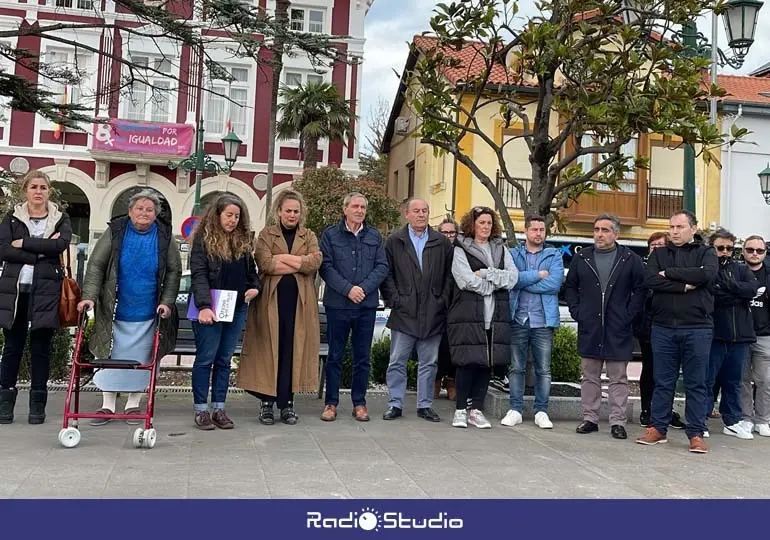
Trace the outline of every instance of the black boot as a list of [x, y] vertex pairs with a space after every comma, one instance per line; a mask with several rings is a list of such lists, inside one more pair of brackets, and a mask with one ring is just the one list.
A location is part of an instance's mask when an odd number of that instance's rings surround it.
[[9, 389], [0, 388], [0, 424], [11, 424], [13, 421], [15, 404], [17, 395], [17, 388]]
[[45, 420], [45, 410], [47, 402], [47, 390], [30, 390], [29, 414], [28, 419], [28, 424], [42, 424]]

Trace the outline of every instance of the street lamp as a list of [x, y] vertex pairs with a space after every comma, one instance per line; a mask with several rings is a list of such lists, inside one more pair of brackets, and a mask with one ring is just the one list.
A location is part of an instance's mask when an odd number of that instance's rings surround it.
[[167, 166], [173, 170], [180, 168], [188, 172], [195, 170], [196, 175], [194, 207], [192, 213], [193, 217], [200, 215], [201, 188], [203, 172], [229, 174], [235, 164], [240, 146], [242, 142], [232, 130], [222, 139], [223, 148], [226, 165], [222, 165], [212, 159], [204, 150], [204, 121], [201, 116], [198, 123], [195, 154], [179, 162], [170, 161]]
[[728, 0], [725, 6], [725, 11], [723, 15], [725, 28], [728, 40], [728, 46], [734, 51], [736, 59], [737, 66], [733, 66], [728, 60], [727, 63], [736, 68], [741, 66], [748, 50], [753, 43], [757, 20], [759, 11], [764, 2], [757, 0]]
[[[684, 23], [681, 32], [674, 35], [681, 38], [690, 55], [705, 55], [711, 53], [711, 83], [716, 86], [718, 69], [727, 65], [736, 69], [742, 66], [748, 50], [753, 43], [758, 14], [764, 2], [757, 0], [728, 0], [718, 12], [712, 11], [712, 33], [710, 45], [704, 36], [698, 32], [694, 20]], [[684, 177], [683, 181], [685, 209], [695, 212], [695, 150], [690, 144], [684, 146]], [[634, 24], [642, 15], [640, 7], [646, 4], [656, 4], [647, 0], [623, 0], [624, 17], [627, 24]], [[718, 15], [723, 17], [729, 46], [732, 50], [731, 57], [718, 48]], [[712, 125], [717, 124], [717, 98], [713, 97], [709, 101], [709, 118]]]
[[762, 171], [758, 174], [760, 182], [761, 190], [765, 198], [766, 203], [770, 205], [770, 163], [768, 163], [768, 166]]

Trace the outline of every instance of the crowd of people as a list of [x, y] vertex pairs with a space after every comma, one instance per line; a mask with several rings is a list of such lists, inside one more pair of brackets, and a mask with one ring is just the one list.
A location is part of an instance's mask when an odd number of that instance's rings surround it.
[[[370, 421], [366, 399], [370, 368], [370, 354], [380, 294], [389, 308], [390, 356], [386, 376], [389, 397], [383, 420], [402, 418], [406, 406], [407, 362], [417, 352], [416, 416], [431, 422], [442, 421], [433, 404], [443, 385], [455, 406], [451, 426], [491, 429], [483, 409], [492, 374], [508, 373], [510, 408], [500, 423], [511, 428], [523, 422], [526, 369], [530, 357], [534, 365], [534, 424], [542, 429], [554, 428], [548, 414], [554, 330], [560, 325], [559, 294], [562, 289], [571, 315], [577, 323], [582, 370], [580, 435], [598, 431], [603, 371], [607, 376], [610, 434], [614, 439], [627, 439], [628, 369], [636, 336], [642, 351], [640, 423], [647, 431], [635, 441], [648, 446], [666, 442], [668, 428], [685, 429], [691, 452], [707, 453], [707, 417], [722, 417], [724, 434], [743, 439], [770, 435], [770, 319], [765, 240], [755, 235], [743, 241], [743, 263], [734, 258], [736, 237], [719, 228], [706, 243], [697, 233], [697, 218], [686, 210], [671, 216], [669, 232], [655, 232], [648, 240], [649, 254], [645, 259], [618, 243], [621, 223], [615, 216], [599, 215], [593, 223], [594, 244], [575, 253], [565, 278], [562, 253], [546, 244], [547, 222], [542, 216], [526, 216], [523, 243], [507, 248], [498, 214], [489, 207], [475, 206], [457, 223], [449, 218], [431, 228], [429, 204], [416, 197], [405, 202], [403, 213], [406, 224], [383, 240], [379, 230], [366, 221], [368, 199], [358, 192], [344, 197], [340, 222], [326, 228], [319, 239], [305, 226], [306, 208], [302, 196], [289, 188], [276, 195], [271, 222], [253, 239], [248, 210], [240, 198], [224, 193], [206, 207], [190, 241], [191, 304], [197, 313], [192, 323], [196, 346], [192, 377], [194, 425], [201, 430], [232, 429], [235, 424], [225, 411], [233, 353], [243, 334], [236, 384], [258, 400], [258, 420], [267, 426], [279, 422], [297, 424], [293, 395], [317, 389], [320, 338], [316, 275], [323, 279], [329, 351], [325, 369], [326, 391], [321, 420], [333, 422], [339, 413], [343, 356], [350, 341], [352, 356], [351, 413], [356, 421]], [[159, 216], [161, 202], [152, 190], [143, 190], [131, 197], [127, 215], [112, 219], [90, 254], [78, 309], [94, 312], [95, 321], [89, 344], [93, 355], [150, 362], [155, 324], [161, 325], [160, 357], [173, 349], [178, 320], [175, 303], [183, 267], [170, 225]], [[52, 340], [58, 321], [62, 274], [60, 256], [68, 247], [72, 233], [68, 215], [49, 199], [51, 186], [47, 175], [33, 170], [20, 186], [25, 199], [0, 222], [0, 323], [5, 337], [0, 365], [0, 424], [13, 422], [19, 368], [26, 340], [30, 334], [31, 386], [28, 423], [44, 423]], [[116, 409], [118, 393], [127, 395], [125, 414], [138, 413], [150, 371], [102, 369], [93, 378], [103, 397], [92, 426], [107, 425]], [[221, 321], [215, 303], [219, 292], [236, 293], [233, 313]], [[684, 422], [672, 409], [681, 369], [687, 401]], [[721, 392], [718, 411], [712, 410], [715, 391]]]

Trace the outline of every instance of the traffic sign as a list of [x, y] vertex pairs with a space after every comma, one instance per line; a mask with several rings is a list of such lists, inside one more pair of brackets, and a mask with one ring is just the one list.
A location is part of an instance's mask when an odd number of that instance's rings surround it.
[[183, 221], [181, 228], [181, 232], [182, 236], [185, 240], [189, 239], [200, 220], [200, 216], [190, 216]]

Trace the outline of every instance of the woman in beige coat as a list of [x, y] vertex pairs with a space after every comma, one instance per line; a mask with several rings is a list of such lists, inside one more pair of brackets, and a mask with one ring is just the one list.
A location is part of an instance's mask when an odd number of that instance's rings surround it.
[[267, 425], [274, 424], [273, 404], [277, 401], [281, 421], [290, 425], [296, 424], [298, 419], [293, 406], [293, 393], [314, 391], [317, 387], [320, 336], [317, 298], [314, 282], [315, 275], [321, 265], [322, 257], [315, 234], [304, 227], [305, 207], [301, 195], [293, 190], [286, 190], [277, 195], [273, 208], [273, 223], [262, 230], [257, 240], [256, 259], [263, 286], [263, 293], [250, 305], [236, 385], [262, 400], [259, 417], [260, 422]]

